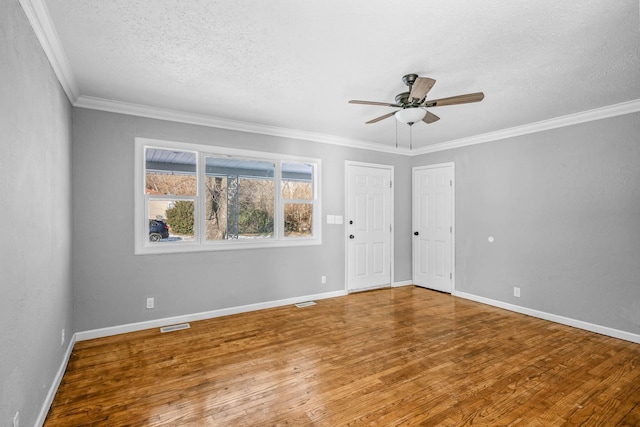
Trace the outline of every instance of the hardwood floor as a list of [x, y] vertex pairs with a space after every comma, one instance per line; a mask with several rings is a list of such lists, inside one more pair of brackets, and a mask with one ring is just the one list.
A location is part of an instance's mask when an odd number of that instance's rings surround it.
[[77, 343], [45, 424], [46, 427], [91, 425], [120, 426], [292, 426], [395, 425], [456, 426], [468, 425], [585, 426], [640, 426], [640, 345], [634, 344], [415, 287], [404, 287], [374, 291], [318, 301], [317, 305], [304, 308], [289, 306], [190, 323], [191, 329], [161, 334], [155, 329]]

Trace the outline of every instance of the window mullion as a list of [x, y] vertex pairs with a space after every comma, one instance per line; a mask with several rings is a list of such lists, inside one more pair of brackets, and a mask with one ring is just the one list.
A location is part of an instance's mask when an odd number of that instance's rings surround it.
[[282, 200], [283, 204], [286, 203], [305, 204], [314, 204], [314, 200], [308, 199], [291, 199], [283, 198]]
[[202, 244], [204, 242], [206, 233], [206, 225], [205, 221], [206, 217], [206, 204], [205, 202], [206, 192], [205, 188], [206, 182], [205, 176], [206, 170], [204, 163], [204, 156], [201, 152], [197, 152], [197, 166], [196, 175], [197, 179], [196, 194], [196, 203], [194, 212], [195, 232], [195, 239], [198, 244]]
[[274, 235], [277, 241], [283, 239], [284, 235], [284, 207], [281, 195], [282, 165], [282, 161], [275, 161], [274, 182]]

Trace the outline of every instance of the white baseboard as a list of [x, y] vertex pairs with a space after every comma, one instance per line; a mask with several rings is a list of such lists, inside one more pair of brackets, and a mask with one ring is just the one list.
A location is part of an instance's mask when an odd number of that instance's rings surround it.
[[157, 327], [161, 327], [175, 324], [212, 318], [293, 304], [301, 302], [345, 296], [349, 293], [345, 290], [331, 292], [304, 296], [248, 305], [216, 310], [179, 316], [116, 326], [79, 332], [73, 334], [59, 368], [48, 392], [35, 424], [36, 427], [43, 426], [67, 367], [75, 342], [142, 330]]
[[76, 333], [71, 338], [69, 342], [60, 366], [49, 389], [42, 407], [34, 425], [37, 427], [43, 426], [47, 416], [65, 372], [74, 346], [76, 341]]
[[401, 281], [392, 283], [392, 287], [397, 287], [408, 286], [413, 284], [413, 281], [411, 280], [407, 280], [405, 281]]
[[77, 341], [81, 341], [148, 329], [162, 327], [180, 323], [202, 320], [235, 314], [282, 306], [313, 300], [332, 298], [347, 295], [347, 290], [337, 291], [278, 300], [241, 306], [196, 313], [129, 324], [78, 332], [75, 334]]
[[[202, 320], [229, 315], [293, 304], [301, 302], [338, 297], [348, 295], [347, 290], [337, 291], [254, 304], [185, 315], [92, 330], [77, 332], [72, 336], [60, 366], [52, 383], [35, 424], [35, 426], [43, 426], [50, 407], [63, 377], [75, 343], [79, 341], [109, 336], [192, 321]], [[616, 338], [640, 344], [640, 335], [540, 311], [467, 293], [458, 291], [454, 291], [451, 295], [515, 312], [543, 319], [589, 331]], [[412, 280], [399, 282], [393, 282], [392, 287], [408, 286], [412, 284]]]
[[[294, 304], [301, 302], [338, 297], [348, 295], [347, 289], [332, 292], [285, 299], [222, 309], [148, 321], [78, 332], [73, 335], [68, 345], [65, 355], [49, 390], [35, 425], [39, 427], [43, 425], [58, 388], [62, 380], [75, 343], [80, 341], [103, 337], [176, 324], [207, 319], [258, 310]], [[455, 290], [451, 295], [515, 312], [543, 319], [589, 331], [616, 338], [640, 344], [640, 335], [540, 311]], [[413, 283], [410, 281], [393, 282], [392, 287], [408, 286]]]
[[640, 344], [640, 335], [607, 327], [583, 321], [544, 312], [504, 302], [483, 297], [463, 292], [455, 291], [452, 295], [515, 312], [573, 327], [632, 342]]

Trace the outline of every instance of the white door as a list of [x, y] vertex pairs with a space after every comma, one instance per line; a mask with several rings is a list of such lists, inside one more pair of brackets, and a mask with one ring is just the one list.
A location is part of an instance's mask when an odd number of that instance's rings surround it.
[[347, 184], [346, 218], [347, 248], [347, 288], [351, 291], [363, 290], [387, 286], [391, 286], [391, 179], [392, 171], [391, 167], [378, 167], [347, 164], [346, 170]]
[[448, 164], [413, 168], [413, 274], [413, 281], [415, 285], [449, 293], [453, 292], [453, 176], [453, 164]]

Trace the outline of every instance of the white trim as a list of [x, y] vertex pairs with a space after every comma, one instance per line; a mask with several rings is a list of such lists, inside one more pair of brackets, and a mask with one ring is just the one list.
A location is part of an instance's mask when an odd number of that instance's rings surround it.
[[[456, 211], [455, 207], [456, 183], [456, 177], [455, 162], [446, 162], [442, 163], [434, 164], [413, 167], [411, 179], [412, 183], [411, 196], [412, 228], [415, 228], [414, 220], [413, 216], [414, 208], [413, 204], [414, 200], [414, 175], [416, 171], [438, 168], [447, 167], [451, 167], [451, 178], [452, 182], [451, 187], [451, 225], [452, 229], [451, 236], [451, 271], [452, 293], [454, 293], [456, 288], [456, 261], [455, 257], [456, 251], [455, 247], [456, 237]], [[413, 268], [413, 254], [412, 257], [412, 279], [415, 280]], [[413, 250], [413, 237], [412, 239], [412, 252]]]
[[19, 0], [27, 18], [33, 29], [35, 34], [39, 41], [59, 81], [71, 104], [75, 104], [79, 97], [79, 90], [72, 70], [57, 33], [51, 21], [49, 12], [44, 1], [45, 0]]
[[354, 294], [376, 290], [389, 289], [390, 289], [394, 286], [391, 284], [381, 284], [383, 285], [378, 285], [364, 288], [352, 289], [348, 289], [347, 293], [351, 294]]
[[[402, 152], [392, 146], [337, 136], [292, 129], [231, 120], [227, 119], [172, 110], [124, 102], [86, 96], [82, 94], [74, 104], [74, 107], [82, 108], [168, 121], [250, 133], [302, 140], [363, 149], [396, 154]], [[409, 150], [402, 150], [409, 154]]]
[[221, 309], [166, 318], [134, 323], [78, 332], [76, 334], [77, 341], [81, 341], [148, 329], [161, 327], [181, 323], [191, 322], [242, 313], [277, 307], [313, 300], [333, 298], [348, 295], [345, 290], [295, 297], [279, 300]]
[[406, 281], [401, 281], [392, 283], [392, 287], [400, 287], [413, 285], [413, 281], [411, 280], [404, 280]]
[[583, 321], [541, 311], [475, 295], [463, 292], [455, 292], [451, 295], [462, 298], [493, 306], [518, 313], [581, 329], [624, 340], [640, 344], [640, 335], [603, 326]]
[[281, 137], [297, 139], [408, 156], [414, 156], [500, 140], [617, 116], [640, 112], [640, 99], [625, 102], [541, 121], [487, 133], [430, 145], [412, 150], [365, 141], [323, 134], [249, 123], [141, 105], [81, 95], [73, 105], [77, 107], [183, 123]]
[[70, 340], [60, 365], [58, 369], [43, 403], [41, 409], [34, 425], [37, 426], [43, 426], [47, 416], [65, 372], [74, 346], [77, 340], [75, 333]]
[[[345, 160], [344, 174], [345, 180], [344, 184], [345, 192], [345, 216], [344, 221], [345, 225], [344, 232], [345, 262], [345, 289], [348, 291], [353, 291], [355, 290], [349, 289], [348, 270], [348, 232], [347, 234], [348, 208], [349, 204], [348, 197], [348, 175], [347, 171], [349, 166], [356, 166], [381, 169], [390, 171], [390, 179], [391, 183], [390, 194], [390, 222], [391, 226], [390, 247], [390, 282], [388, 286], [393, 286], [393, 280], [395, 272], [394, 267], [394, 259], [395, 255], [394, 251], [395, 229], [394, 215], [395, 209], [395, 201], [394, 197], [395, 191], [395, 165], [390, 165], [380, 164]], [[359, 289], [355, 291], [366, 290], [364, 289]]]
[[76, 342], [121, 334], [182, 323], [208, 319], [247, 312], [295, 304], [312, 300], [318, 300], [346, 296], [346, 290], [337, 291], [291, 298], [222, 309], [148, 321], [78, 332], [73, 335], [69, 342], [64, 356], [43, 403], [36, 421], [35, 426], [43, 426], [65, 372]]
[[389, 145], [331, 135], [243, 122], [118, 101], [88, 96], [80, 94], [76, 80], [49, 14], [44, 0], [19, 0], [22, 7], [64, 91], [74, 107], [90, 109], [217, 128], [338, 145], [381, 152], [413, 156], [515, 137], [631, 113], [640, 112], [640, 99], [633, 100], [541, 121], [464, 138], [438, 143], [413, 150]]
[[[78, 332], [72, 336], [62, 361], [41, 408], [35, 426], [43, 426], [47, 415], [66, 370], [75, 342], [121, 334], [192, 321], [202, 320], [263, 309], [295, 304], [301, 302], [339, 297], [348, 295], [347, 290], [325, 293], [236, 307], [148, 321]], [[458, 297], [493, 306], [514, 312], [539, 318], [620, 339], [640, 344], [640, 335], [539, 311], [463, 292], [455, 291], [452, 295]], [[394, 282], [392, 287], [407, 286], [412, 285], [412, 281]]]
[[640, 112], [640, 99], [630, 101], [594, 109], [549, 119], [524, 125], [487, 133], [431, 145], [414, 150], [411, 154], [412, 156], [436, 152], [515, 137], [574, 125], [632, 113]]

